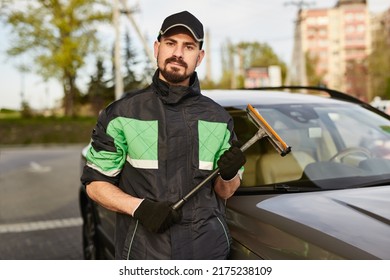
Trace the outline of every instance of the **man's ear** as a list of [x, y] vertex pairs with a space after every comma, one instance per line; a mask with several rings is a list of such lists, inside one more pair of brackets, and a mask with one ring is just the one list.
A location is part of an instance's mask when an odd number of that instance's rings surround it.
[[201, 63], [205, 55], [205, 51], [203, 50], [204, 49], [200, 50], [197, 60], [196, 66], [198, 67]]
[[154, 44], [154, 56], [157, 60], [159, 49], [160, 43], [159, 41], [155, 41]]

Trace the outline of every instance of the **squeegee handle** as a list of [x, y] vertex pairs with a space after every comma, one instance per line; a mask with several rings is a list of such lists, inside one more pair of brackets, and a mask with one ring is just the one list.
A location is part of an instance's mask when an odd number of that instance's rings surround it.
[[243, 152], [244, 152], [256, 142], [262, 138], [268, 135], [262, 130], [258, 130], [255, 135], [251, 138], [245, 143], [241, 146], [240, 150]]
[[216, 168], [213, 172], [195, 187], [186, 195], [172, 206], [172, 210], [176, 210], [182, 207], [185, 202], [190, 198], [201, 188], [211, 180], [218, 175], [219, 171], [219, 168]]
[[[219, 168], [216, 168], [212, 173], [196, 186], [186, 195], [181, 199], [174, 204], [173, 204], [171, 209], [176, 210], [182, 207], [185, 202], [190, 198], [201, 188], [211, 180], [218, 175], [219, 171]], [[260, 139], [265, 136], [265, 133], [259, 130], [256, 134], [243, 145], [240, 149], [243, 153], [246, 150], [256, 142]]]

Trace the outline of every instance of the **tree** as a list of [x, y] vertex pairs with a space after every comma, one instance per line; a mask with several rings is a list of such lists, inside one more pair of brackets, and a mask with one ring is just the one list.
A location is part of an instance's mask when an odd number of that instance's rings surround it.
[[[111, 54], [112, 57], [111, 62], [112, 66], [111, 73], [107, 75], [103, 60], [102, 58], [97, 59], [96, 66], [96, 70], [95, 74], [91, 76], [85, 100], [90, 103], [95, 114], [97, 114], [111, 102], [115, 100], [115, 77], [114, 46], [113, 46]], [[122, 58], [123, 63], [122, 67], [124, 71], [123, 79], [124, 83], [124, 92], [128, 92], [135, 89], [138, 89], [143, 86], [143, 80], [138, 78], [133, 68], [138, 64], [135, 53], [132, 47], [130, 33], [127, 31], [124, 38], [123, 59]]]
[[325, 74], [318, 74], [316, 68], [317, 68], [319, 63], [319, 59], [318, 56], [313, 56], [312, 54], [311, 56], [309, 52], [305, 52], [305, 58], [306, 66], [305, 64], [308, 85], [317, 86], [323, 86], [323, 81], [322, 76]]
[[373, 49], [371, 53], [368, 58], [368, 73], [371, 85], [370, 92], [370, 99], [377, 96], [381, 97], [385, 99], [390, 99], [390, 43], [388, 39], [389, 37], [388, 33], [387, 28], [385, 28], [384, 22], [382, 22], [383, 26], [377, 30], [374, 34], [373, 39]]
[[[281, 67], [282, 71], [282, 79], [285, 78], [287, 69], [286, 64], [277, 56], [269, 45], [265, 43], [253, 42], [240, 42], [236, 44], [231, 44], [229, 41], [222, 50], [222, 76], [220, 84], [224, 88], [229, 87], [243, 87], [245, 78], [244, 73], [245, 69], [253, 67], [267, 67], [273, 65], [277, 65]], [[238, 61], [238, 69], [235, 68], [236, 61]]]
[[88, 88], [87, 94], [88, 100], [91, 105], [93, 111], [97, 116], [100, 111], [115, 99], [113, 86], [108, 86], [108, 82], [105, 77], [105, 70], [102, 59], [99, 58], [96, 63], [96, 71], [95, 75], [91, 76]]
[[223, 89], [234, 88], [236, 84], [235, 66], [234, 59], [235, 48], [233, 44], [232, 44], [229, 39], [225, 44], [222, 45], [221, 50], [222, 76], [219, 83], [219, 88]]
[[78, 90], [76, 86], [76, 81], [80, 69], [84, 66], [86, 57], [90, 54], [96, 53], [99, 45], [96, 35], [97, 24], [111, 20], [111, 8], [106, 0], [18, 0], [11, 3], [3, 14], [7, 23], [12, 26], [12, 34], [14, 38], [7, 52], [10, 57], [26, 55], [31, 59], [29, 68], [46, 80], [52, 78], [58, 79], [62, 85], [64, 93], [64, 101], [63, 105], [67, 116], [74, 116], [74, 103]]
[[239, 52], [242, 57], [240, 60], [243, 65], [240, 67], [244, 69], [251, 67], [266, 67], [274, 65], [277, 65], [281, 67], [282, 75], [282, 79], [286, 78], [286, 73], [287, 69], [286, 65], [277, 55], [273, 50], [267, 43], [251, 42], [239, 42], [236, 47], [239, 51]]
[[124, 77], [124, 91], [126, 92], [139, 88], [141, 84], [141, 80], [138, 79], [134, 71], [133, 72], [133, 67], [137, 65], [138, 63], [135, 52], [132, 48], [131, 39], [129, 32], [128, 30], [125, 34], [124, 60], [125, 72], [126, 70]]

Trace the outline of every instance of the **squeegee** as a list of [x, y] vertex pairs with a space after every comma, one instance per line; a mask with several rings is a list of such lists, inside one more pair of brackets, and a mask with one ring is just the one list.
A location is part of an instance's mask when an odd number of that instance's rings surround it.
[[[286, 155], [291, 151], [291, 147], [286, 144], [276, 132], [267, 122], [254, 107], [248, 104], [246, 109], [247, 115], [250, 121], [256, 126], [258, 130], [252, 138], [251, 138], [244, 144], [240, 148], [242, 152], [246, 151], [247, 149], [260, 139], [265, 138], [269, 141], [276, 150], [282, 157]], [[211, 180], [219, 174], [219, 168], [216, 168], [212, 173], [196, 186], [186, 195], [181, 199], [172, 205], [172, 209], [176, 210], [182, 207], [186, 201], [192, 197], [196, 192]]]

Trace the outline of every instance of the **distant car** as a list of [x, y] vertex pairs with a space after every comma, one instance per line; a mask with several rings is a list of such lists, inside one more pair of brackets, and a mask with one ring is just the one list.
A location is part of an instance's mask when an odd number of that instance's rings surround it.
[[[279, 135], [293, 150], [282, 158], [266, 139], [261, 139], [246, 151], [247, 160], [242, 185], [227, 203], [227, 219], [233, 239], [230, 258], [235, 259], [390, 259], [390, 116], [366, 103], [345, 94], [328, 89], [290, 87], [296, 92], [285, 92], [285, 87], [248, 90], [211, 90], [202, 92], [226, 108], [234, 119], [235, 129], [239, 139], [245, 143], [258, 129], [247, 119], [245, 109], [248, 103], [256, 108]], [[83, 235], [84, 257], [88, 259], [114, 258], [113, 240], [115, 221], [115, 215], [88, 199], [82, 185], [80, 191], [80, 204], [83, 221]]]
[[378, 96], [377, 96], [370, 102], [370, 106], [371, 105], [376, 108], [380, 110], [386, 112], [384, 113], [390, 114], [390, 100], [383, 100]]

